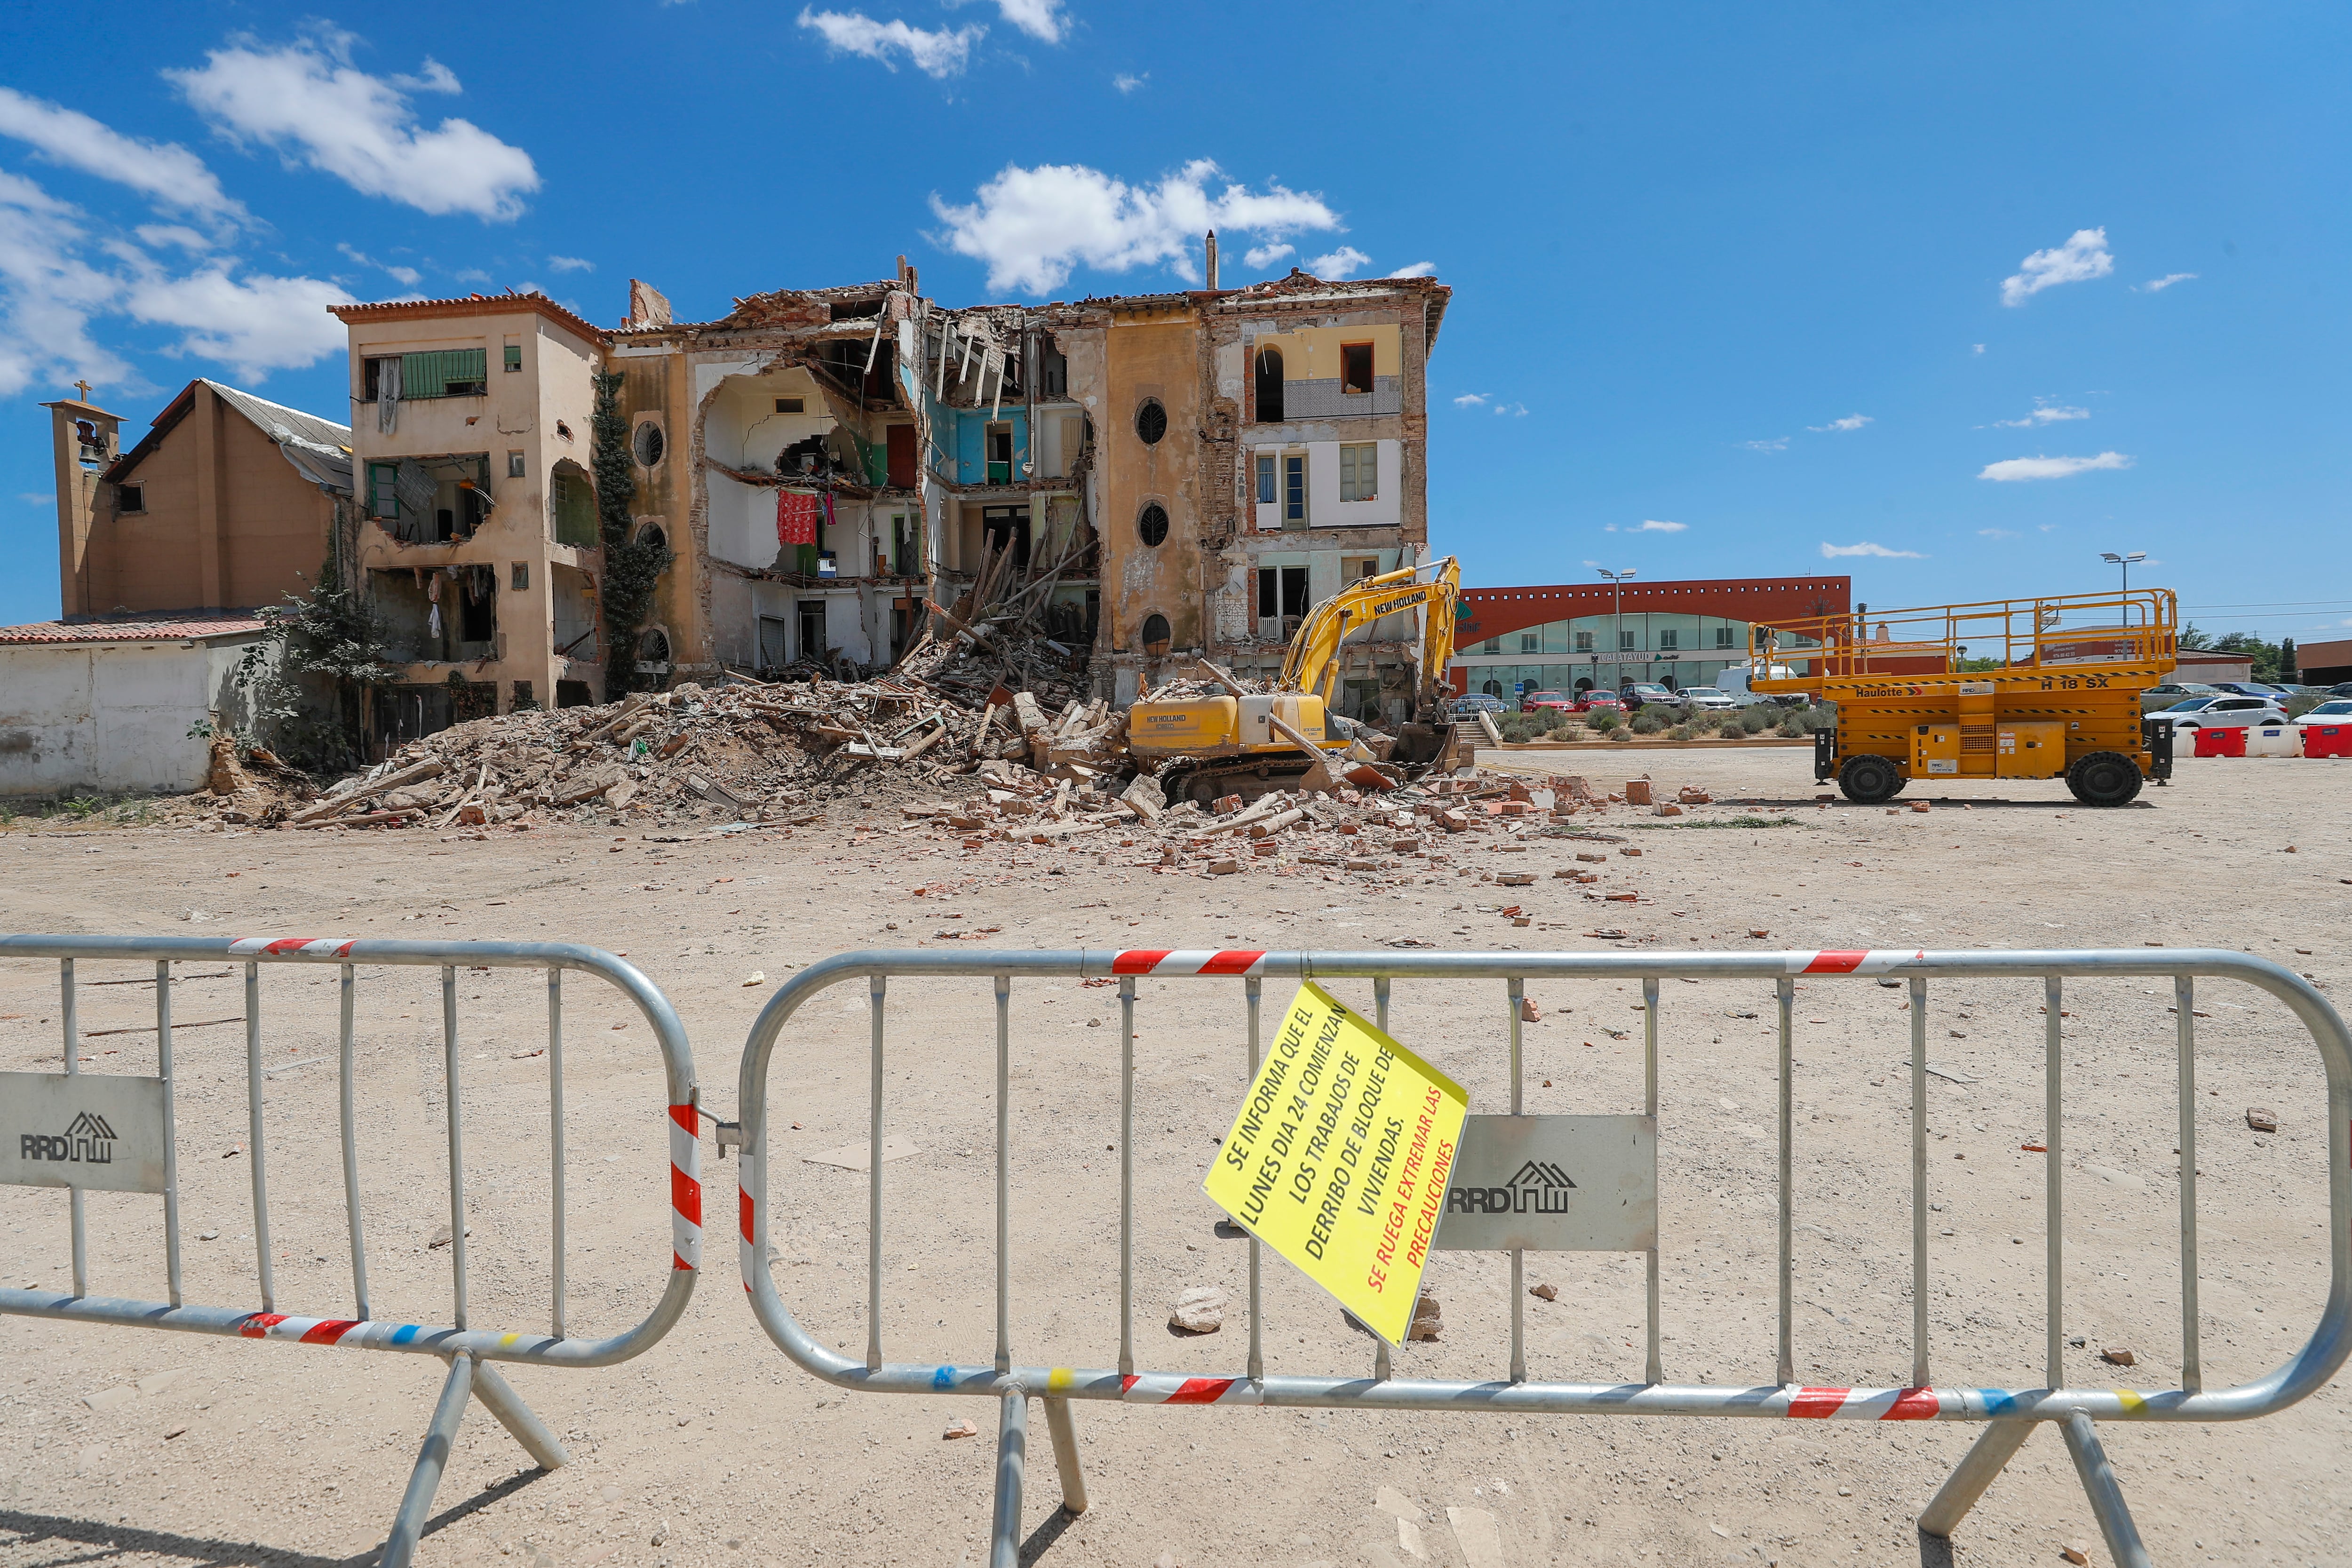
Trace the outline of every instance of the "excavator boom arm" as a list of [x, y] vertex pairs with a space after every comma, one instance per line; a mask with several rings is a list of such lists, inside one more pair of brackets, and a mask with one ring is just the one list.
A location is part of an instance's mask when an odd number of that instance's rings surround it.
[[[1328, 688], [1337, 671], [1339, 649], [1349, 634], [1389, 614], [1425, 607], [1417, 704], [1427, 698], [1452, 656], [1460, 574], [1457, 560], [1449, 556], [1426, 567], [1410, 568], [1363, 579], [1316, 606], [1292, 639], [1282, 680], [1288, 689], [1329, 700]], [[1421, 580], [1423, 571], [1434, 574], [1426, 581]]]

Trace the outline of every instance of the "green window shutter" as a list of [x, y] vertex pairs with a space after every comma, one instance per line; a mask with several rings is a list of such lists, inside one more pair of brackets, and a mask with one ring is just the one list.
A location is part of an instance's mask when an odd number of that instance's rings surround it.
[[368, 465], [370, 495], [370, 514], [375, 518], [396, 519], [399, 514], [395, 486], [398, 465], [388, 463], [372, 463]]
[[[479, 395], [487, 378], [487, 353], [484, 348], [431, 352], [403, 354], [403, 395], [404, 399], [436, 398], [452, 395]], [[465, 390], [452, 393], [453, 384]]]

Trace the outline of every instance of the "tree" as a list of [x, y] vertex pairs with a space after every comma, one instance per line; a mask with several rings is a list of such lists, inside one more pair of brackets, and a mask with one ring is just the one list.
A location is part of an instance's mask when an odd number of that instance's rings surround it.
[[623, 375], [596, 374], [592, 461], [604, 567], [598, 595], [604, 626], [602, 654], [607, 701], [637, 688], [638, 637], [650, 615], [656, 581], [676, 557], [666, 543], [630, 539], [636, 475], [628, 443], [628, 425], [617, 404]]
[[2293, 638], [2283, 638], [2279, 646], [2278, 665], [2275, 679], [2282, 684], [2301, 684], [2301, 679], [2295, 646]]

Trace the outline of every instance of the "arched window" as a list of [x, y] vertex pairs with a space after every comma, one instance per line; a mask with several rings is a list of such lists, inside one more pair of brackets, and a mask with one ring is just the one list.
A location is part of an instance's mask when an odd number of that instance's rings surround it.
[[1258, 351], [1255, 363], [1256, 420], [1262, 423], [1279, 423], [1285, 420], [1283, 357], [1278, 350], [1268, 348]]
[[1138, 521], [1139, 534], [1146, 546], [1156, 548], [1163, 542], [1169, 531], [1169, 517], [1163, 507], [1157, 502], [1148, 502], [1140, 510]]
[[1155, 658], [1164, 656], [1169, 650], [1171, 639], [1171, 630], [1168, 619], [1160, 614], [1153, 613], [1146, 617], [1141, 631], [1142, 651], [1148, 656]]
[[670, 644], [665, 632], [660, 627], [647, 627], [643, 630], [638, 640], [638, 658], [641, 663], [656, 664], [668, 664], [671, 657]]
[[1148, 446], [1156, 446], [1164, 437], [1168, 428], [1168, 416], [1163, 405], [1157, 398], [1146, 398], [1137, 411], [1135, 426], [1139, 437]]
[[638, 543], [653, 549], [667, 550], [666, 532], [658, 523], [647, 523], [638, 534]]

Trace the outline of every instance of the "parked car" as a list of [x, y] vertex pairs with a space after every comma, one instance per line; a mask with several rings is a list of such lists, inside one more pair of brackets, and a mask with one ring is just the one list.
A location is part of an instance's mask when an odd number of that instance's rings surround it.
[[1627, 708], [1634, 710], [1653, 704], [1673, 708], [1683, 707], [1683, 700], [1681, 694], [1661, 684], [1647, 682], [1622, 682], [1620, 689], [1620, 700]]
[[1697, 687], [1685, 689], [1682, 694], [1687, 708], [1693, 711], [1733, 711], [1741, 705], [1730, 696], [1716, 687]]
[[2352, 723], [2352, 699], [2330, 699], [2293, 720], [2295, 724], [2316, 723], [2336, 725]]
[[1591, 688], [1579, 693], [1575, 699], [1574, 710], [1578, 712], [1605, 711], [1622, 713], [1625, 708], [1616, 692], [1599, 688]]
[[1446, 706], [1449, 718], [1457, 720], [1468, 718], [1478, 712], [1500, 713], [1508, 710], [1501, 698], [1483, 693], [1469, 693], [1448, 699]]
[[2352, 682], [2343, 682], [2326, 689], [2326, 695], [2336, 698], [2352, 697]]
[[1520, 712], [1549, 711], [1565, 713], [1574, 709], [1573, 700], [1559, 690], [1531, 690], [1524, 695], [1520, 702]]
[[2218, 695], [2220, 689], [2210, 684], [2188, 681], [2172, 681], [2144, 689], [2143, 697], [2168, 699], [2176, 702], [2188, 697]]
[[2170, 720], [2177, 733], [2205, 728], [2245, 727], [2289, 722], [2282, 705], [2268, 699], [2231, 693], [2211, 697], [2192, 698], [2148, 717]]
[[2262, 683], [2224, 681], [2212, 683], [2216, 690], [2244, 697], [2259, 698], [2283, 702], [2290, 694], [2282, 689]]

